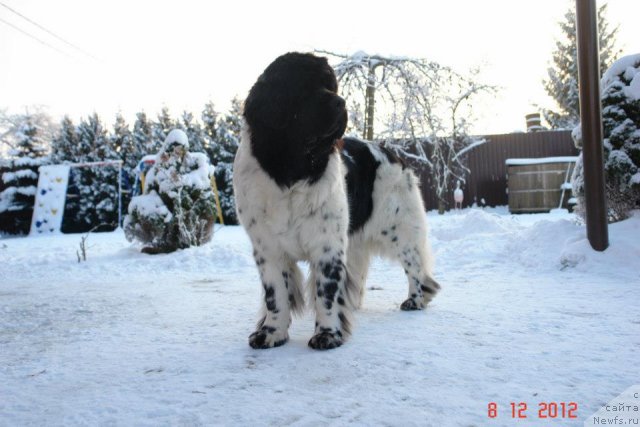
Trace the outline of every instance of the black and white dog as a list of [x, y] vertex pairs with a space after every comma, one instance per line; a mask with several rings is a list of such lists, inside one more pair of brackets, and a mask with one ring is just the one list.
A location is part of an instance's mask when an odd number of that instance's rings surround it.
[[251, 89], [244, 106], [245, 125], [234, 165], [233, 182], [239, 218], [251, 240], [264, 291], [263, 313], [256, 330], [248, 339], [252, 348], [268, 348], [285, 344], [292, 313], [303, 309], [303, 277], [296, 263], [302, 259], [310, 263], [309, 287], [316, 314], [315, 332], [308, 345], [315, 349], [330, 349], [340, 346], [350, 333], [350, 311], [361, 304], [370, 259], [373, 254], [385, 255], [400, 261], [409, 279], [409, 297], [400, 307], [404, 310], [423, 309], [440, 288], [432, 277], [425, 213], [416, 176], [393, 155], [377, 145], [350, 138], [341, 139], [346, 128], [347, 116], [344, 99], [337, 95], [337, 79], [326, 59], [303, 53], [289, 53], [279, 57], [269, 65]]

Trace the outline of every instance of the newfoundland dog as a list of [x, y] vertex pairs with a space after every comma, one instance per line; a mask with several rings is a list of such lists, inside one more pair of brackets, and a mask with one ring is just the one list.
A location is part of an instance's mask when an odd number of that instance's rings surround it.
[[347, 123], [345, 101], [337, 94], [338, 86], [335, 74], [325, 58], [303, 53], [286, 53], [269, 65], [251, 89], [244, 106], [245, 124], [234, 164], [233, 182], [239, 219], [250, 237], [264, 292], [263, 311], [255, 332], [249, 336], [249, 345], [254, 348], [272, 348], [286, 343], [292, 314], [304, 309], [303, 276], [296, 263], [301, 260], [309, 262], [309, 300], [313, 302], [316, 317], [315, 332], [308, 345], [315, 349], [329, 349], [341, 346], [350, 333], [350, 314], [352, 309], [360, 306], [371, 256], [378, 254], [398, 260], [405, 270], [409, 284], [408, 298], [401, 305], [402, 310], [422, 310], [440, 288], [432, 276], [425, 214], [417, 179], [392, 153], [373, 143], [342, 137]]

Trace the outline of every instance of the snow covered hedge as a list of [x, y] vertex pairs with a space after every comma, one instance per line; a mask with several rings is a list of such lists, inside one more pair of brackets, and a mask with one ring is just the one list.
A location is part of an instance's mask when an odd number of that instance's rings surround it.
[[[630, 210], [640, 206], [640, 53], [621, 58], [615, 62], [603, 76], [601, 80], [605, 173], [609, 222], [615, 222], [626, 218]], [[572, 177], [573, 193], [578, 201], [576, 212], [584, 216], [584, 187], [582, 154], [580, 154]], [[574, 129], [572, 135], [578, 148], [582, 148], [580, 125]]]
[[142, 252], [151, 253], [165, 253], [208, 242], [212, 237], [215, 218], [215, 202], [210, 180], [213, 172], [206, 155], [202, 153], [190, 153], [188, 139], [184, 132], [176, 129], [170, 132], [157, 156], [155, 164], [146, 177], [144, 194], [133, 198], [128, 208], [128, 213], [124, 221], [124, 232], [129, 241], [136, 239], [146, 245]]

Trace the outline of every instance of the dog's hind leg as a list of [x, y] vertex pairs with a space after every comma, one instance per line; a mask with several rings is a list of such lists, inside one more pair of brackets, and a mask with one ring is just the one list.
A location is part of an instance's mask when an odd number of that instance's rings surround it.
[[408, 298], [401, 304], [400, 309], [407, 311], [424, 309], [427, 305], [440, 289], [440, 286], [431, 276], [429, 264], [430, 263], [428, 250], [425, 246], [417, 245], [408, 245], [402, 248], [398, 247], [399, 251], [398, 258], [403, 267], [409, 283], [409, 287]]
[[413, 215], [414, 220], [410, 222], [406, 221], [397, 223], [386, 229], [381, 234], [381, 246], [385, 246], [385, 254], [397, 259], [401, 264], [407, 277], [409, 286], [407, 299], [399, 307], [404, 311], [424, 309], [429, 302], [434, 298], [440, 288], [439, 284], [431, 276], [432, 262], [429, 245], [427, 239], [427, 228], [426, 219], [422, 217], [423, 213], [415, 209], [419, 214]]
[[297, 309], [301, 305], [299, 288], [300, 272], [292, 262], [282, 256], [270, 256], [266, 253], [255, 250], [254, 255], [259, 270], [264, 292], [263, 299], [262, 316], [257, 326], [257, 330], [249, 336], [249, 343], [252, 348], [263, 349], [280, 346], [288, 341], [288, 330], [291, 320], [291, 308]]

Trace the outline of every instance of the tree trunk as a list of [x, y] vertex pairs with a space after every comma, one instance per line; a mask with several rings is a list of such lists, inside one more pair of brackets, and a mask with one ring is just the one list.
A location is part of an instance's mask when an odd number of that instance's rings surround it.
[[366, 86], [365, 109], [365, 127], [363, 137], [367, 140], [373, 140], [373, 126], [375, 110], [375, 70], [373, 66], [369, 66], [367, 86]]

